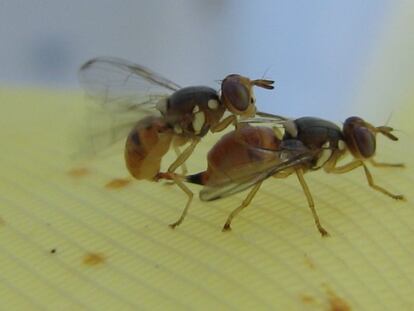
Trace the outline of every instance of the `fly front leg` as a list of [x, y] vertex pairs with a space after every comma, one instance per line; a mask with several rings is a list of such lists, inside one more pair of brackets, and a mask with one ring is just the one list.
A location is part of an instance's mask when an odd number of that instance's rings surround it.
[[249, 205], [263, 182], [259, 182], [254, 186], [240, 206], [233, 210], [228, 217], [226, 222], [224, 225], [222, 230], [223, 232], [232, 230], [231, 229], [231, 223], [234, 218], [245, 208]]
[[320, 223], [319, 217], [316, 211], [314, 202], [310, 191], [307, 185], [303, 175], [303, 169], [296, 169], [296, 174], [304, 192], [306, 197], [314, 219], [314, 221], [316, 225], [318, 230], [322, 236], [322, 237], [329, 236], [329, 234], [327, 230], [323, 228], [321, 224]]
[[406, 200], [404, 196], [402, 195], [397, 195], [390, 192], [384, 188], [379, 186], [375, 184], [373, 178], [366, 165], [362, 163], [364, 170], [369, 186], [374, 189], [396, 200], [401, 200], [405, 201]]
[[360, 160], [354, 160], [344, 165], [338, 166], [338, 161], [344, 154], [344, 152], [340, 152], [332, 155], [331, 159], [324, 165], [324, 170], [328, 173], [341, 174], [346, 173], [359, 167], [364, 163]]
[[391, 163], [377, 162], [373, 159], [371, 159], [369, 160], [372, 165], [376, 167], [385, 167], [392, 168], [390, 167], [397, 168], [405, 168], [405, 164], [403, 163]]
[[235, 115], [231, 115], [229, 116], [228, 116], [222, 120], [217, 124], [209, 129], [212, 131], [210, 132], [214, 133], [222, 131], [232, 124], [235, 126], [236, 126], [237, 122], [237, 118]]
[[[374, 189], [396, 200], [406, 200], [404, 196], [402, 195], [397, 195], [390, 192], [384, 188], [380, 186], [376, 185], [370, 172], [364, 162], [360, 160], [355, 160], [351, 162], [342, 166], [336, 166], [336, 162], [335, 160], [333, 165], [329, 165], [324, 169], [329, 173], [342, 174], [348, 172], [361, 166], [363, 167], [369, 186]], [[389, 166], [388, 163], [387, 166]]]

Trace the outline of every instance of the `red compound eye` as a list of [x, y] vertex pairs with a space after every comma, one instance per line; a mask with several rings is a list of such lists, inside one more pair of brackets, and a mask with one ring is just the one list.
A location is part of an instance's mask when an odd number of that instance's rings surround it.
[[222, 100], [229, 110], [235, 109], [238, 111], [245, 111], [248, 107], [250, 103], [250, 95], [249, 91], [246, 86], [241, 83], [237, 76], [232, 76], [227, 78], [223, 81], [221, 89], [222, 91]]
[[374, 134], [368, 129], [364, 127], [356, 127], [353, 132], [354, 140], [357, 145], [359, 151], [361, 155], [365, 158], [369, 158], [374, 155], [376, 148], [376, 140]]

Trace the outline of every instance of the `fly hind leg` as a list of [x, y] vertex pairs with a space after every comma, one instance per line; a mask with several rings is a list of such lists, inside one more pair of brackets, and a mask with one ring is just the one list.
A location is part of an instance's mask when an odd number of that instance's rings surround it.
[[249, 205], [263, 182], [259, 182], [254, 186], [240, 206], [233, 210], [228, 217], [226, 222], [223, 227], [222, 231], [224, 232], [232, 230], [231, 229], [231, 223], [234, 218], [245, 208]]
[[189, 157], [193, 152], [199, 141], [198, 137], [197, 139], [194, 139], [188, 147], [180, 154], [179, 155], [175, 161], [169, 166], [168, 171], [170, 173], [174, 173], [178, 167], [182, 166], [184, 163]]
[[[173, 143], [173, 145], [174, 151], [176, 155], [176, 159], [179, 159], [181, 155], [181, 152], [179, 146], [181, 146], [183, 144], [182, 142], [178, 140], [174, 140]], [[187, 175], [188, 170], [185, 162], [186, 159], [185, 158], [181, 164], [181, 173], [183, 176]], [[165, 183], [165, 185], [172, 185], [176, 182], [174, 182], [171, 177], [170, 180]]]
[[169, 176], [180, 189], [184, 191], [184, 192], [188, 197], [187, 203], [186, 204], [179, 219], [175, 222], [169, 225], [172, 229], [181, 224], [186, 216], [192, 201], [193, 197], [193, 193], [175, 174], [169, 174]]

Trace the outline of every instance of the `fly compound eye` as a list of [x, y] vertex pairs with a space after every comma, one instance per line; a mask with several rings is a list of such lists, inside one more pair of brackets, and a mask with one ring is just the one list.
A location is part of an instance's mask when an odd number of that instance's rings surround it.
[[376, 148], [376, 141], [375, 136], [368, 128], [362, 127], [356, 127], [353, 131], [353, 137], [359, 152], [364, 158], [369, 158], [373, 156], [375, 152]]
[[245, 111], [248, 107], [250, 103], [250, 93], [246, 86], [245, 86], [237, 80], [232, 78], [224, 80], [222, 84], [222, 97], [223, 101], [228, 108], [230, 110], [234, 109], [238, 111]]

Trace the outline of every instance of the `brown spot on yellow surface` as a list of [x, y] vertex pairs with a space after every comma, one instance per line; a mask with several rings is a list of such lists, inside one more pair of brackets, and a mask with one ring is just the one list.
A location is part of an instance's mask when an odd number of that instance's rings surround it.
[[351, 308], [347, 302], [342, 298], [336, 295], [332, 290], [328, 289], [326, 291], [328, 296], [328, 300], [329, 306], [328, 311], [351, 311]]
[[0, 226], [4, 226], [6, 224], [5, 220], [1, 217], [0, 218]]
[[81, 167], [77, 168], [74, 168], [68, 171], [67, 174], [72, 177], [77, 178], [85, 176], [89, 174], [90, 172], [87, 168]]
[[316, 302], [315, 298], [307, 294], [304, 294], [300, 297], [302, 301], [304, 304], [315, 304]]
[[312, 258], [307, 255], [305, 255], [304, 258], [304, 262], [307, 267], [312, 270], [315, 270], [316, 268], [316, 266]]
[[108, 182], [105, 186], [105, 188], [110, 189], [119, 189], [125, 187], [132, 182], [130, 181], [132, 180], [125, 178], [117, 178]]
[[104, 263], [106, 259], [103, 253], [87, 253], [83, 258], [83, 263], [86, 265], [90, 266], [94, 266], [99, 265]]

